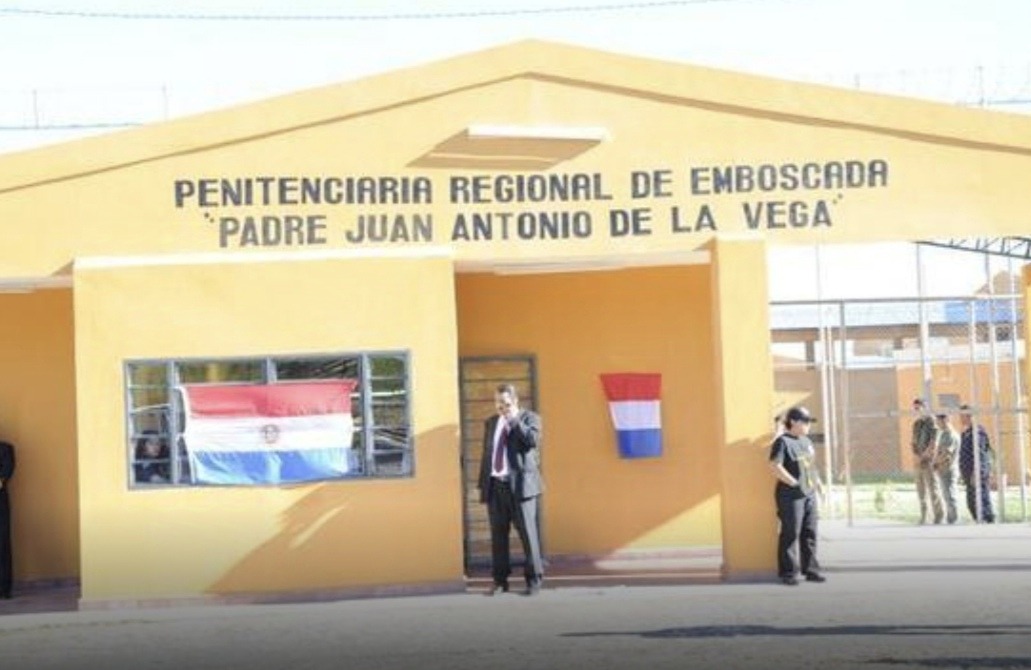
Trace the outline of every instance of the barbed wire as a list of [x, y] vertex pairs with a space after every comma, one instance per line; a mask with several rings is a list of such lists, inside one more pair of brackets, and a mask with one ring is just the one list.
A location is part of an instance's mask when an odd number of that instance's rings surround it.
[[[932, 100], [944, 104], [1031, 113], [1031, 65], [1005, 69], [1023, 75], [1022, 82], [1009, 77], [1009, 86], [1003, 81], [1006, 77], [991, 78], [986, 87], [983, 68], [971, 68], [965, 75], [955, 70], [837, 75], [830, 79], [837, 83], [824, 81], [840, 87], [868, 92], [903, 95], [914, 99]], [[177, 91], [166, 86], [154, 85], [142, 89], [137, 85], [131, 98], [124, 98], [125, 103], [137, 109], [129, 116], [106, 118], [102, 114], [85, 115], [81, 112], [82, 105], [75, 105], [65, 98], [64, 106], [47, 103], [47, 91], [37, 89], [26, 90], [22, 95], [17, 92], [3, 91], [4, 106], [9, 111], [21, 106], [22, 111], [5, 113], [0, 107], [0, 133], [90, 131], [90, 130], [118, 129], [138, 126], [202, 112], [210, 108], [203, 105], [183, 105], [181, 100], [191, 95], [178, 91], [179, 103], [170, 107], [169, 100], [177, 97]], [[928, 84], [944, 76], [947, 92], [928, 93]], [[248, 103], [254, 96], [236, 102], [220, 100], [219, 108]], [[59, 89], [50, 92], [60, 98], [68, 91]], [[109, 100], [112, 92], [105, 88], [104, 97]], [[20, 99], [25, 101], [23, 105], [11, 104]], [[973, 83], [970, 77], [972, 72], [978, 80]], [[80, 107], [80, 112], [63, 111]], [[88, 102], [93, 98], [88, 96], [81, 99]]]
[[307, 22], [340, 21], [346, 22], [435, 20], [506, 17], [528, 15], [608, 12], [656, 9], [703, 4], [746, 2], [751, 0], [642, 0], [637, 1], [534, 7], [513, 7], [496, 9], [414, 12], [390, 12], [374, 14], [275, 14], [241, 13], [225, 14], [205, 13], [94, 11], [32, 8], [20, 6], [0, 6], [0, 14], [28, 16], [47, 18], [65, 18], [91, 20], [197, 21], [250, 22]]

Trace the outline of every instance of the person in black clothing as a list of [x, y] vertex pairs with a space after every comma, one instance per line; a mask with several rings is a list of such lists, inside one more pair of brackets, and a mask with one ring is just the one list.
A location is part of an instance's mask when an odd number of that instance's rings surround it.
[[155, 430], [146, 430], [137, 440], [135, 449], [134, 468], [135, 483], [139, 484], [150, 483], [166, 483], [170, 482], [169, 453], [166, 443]]
[[[979, 425], [974, 426], [969, 405], [961, 405], [960, 410], [960, 422], [963, 430], [961, 434], [959, 456], [960, 477], [965, 486], [967, 506], [972, 519], [978, 522], [994, 523], [995, 519], [991, 498], [990, 479], [993, 463], [993, 454], [988, 435], [983, 426]], [[975, 478], [975, 469], [978, 473]], [[975, 441], [977, 448], [975, 453]]]
[[826, 581], [820, 570], [817, 554], [817, 536], [818, 512], [817, 493], [820, 487], [814, 466], [815, 450], [808, 435], [811, 423], [816, 422], [805, 407], [793, 407], [784, 416], [784, 430], [772, 443], [769, 461], [771, 470], [777, 479], [775, 497], [780, 525], [778, 544], [778, 574], [783, 584], [795, 586], [800, 572], [807, 581], [820, 583]]
[[6, 442], [0, 442], [0, 599], [8, 599], [12, 598], [13, 573], [10, 510], [10, 505], [8, 489], [10, 479], [13, 475], [15, 467], [14, 446]]

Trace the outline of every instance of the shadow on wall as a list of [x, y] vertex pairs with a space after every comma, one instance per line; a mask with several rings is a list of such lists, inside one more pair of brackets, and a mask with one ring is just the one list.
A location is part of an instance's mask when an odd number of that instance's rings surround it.
[[[456, 280], [461, 356], [468, 357], [501, 356], [509, 352], [533, 352], [537, 361], [540, 411], [544, 422], [543, 471], [547, 486], [543, 502], [544, 545], [551, 556], [601, 556], [619, 552], [657, 551], [719, 544], [720, 532], [719, 450], [713, 448], [718, 410], [710, 385], [716, 374], [713, 361], [709, 266], [691, 265], [588, 272], [517, 275], [459, 274]], [[655, 371], [662, 372], [662, 457], [622, 460], [617, 453], [615, 430], [599, 376], [600, 372]], [[532, 306], [533, 318], [507, 319], [492, 318], [501, 303]]]
[[[687, 455], [688, 447], [685, 436], [677, 435], [665, 438], [664, 455], [658, 458], [622, 459], [617, 456], [611, 428], [606, 427], [598, 434], [586, 428], [578, 433], [588, 436], [583, 442], [596, 450], [611, 452], [593, 457], [593, 462], [585, 465], [564, 454], [545, 454], [545, 475], [548, 485], [544, 503], [544, 532], [552, 551], [576, 555], [580, 553], [597, 556], [630, 556], [636, 553], [670, 552], [719, 544], [719, 490], [707, 479], [713, 468], [696, 468]], [[555, 445], [574, 444], [576, 429], [558, 430], [552, 420], [552, 434], [548, 439]]]
[[543, 170], [575, 157], [598, 145], [599, 140], [504, 137], [472, 137], [466, 129], [437, 144], [426, 153], [410, 163], [410, 167], [439, 168], [533, 170]]
[[[253, 549], [205, 591], [210, 595], [230, 595], [343, 590], [405, 582], [426, 583], [462, 579], [461, 509], [459, 492], [441, 496], [442, 490], [452, 486], [451, 479], [442, 468], [457, 463], [457, 427], [451, 424], [416, 436], [414, 478], [355, 480], [296, 485], [309, 491], [282, 512], [278, 534]], [[438, 561], [422, 561], [419, 568], [400, 557], [438, 555]], [[453, 486], [458, 486], [457, 464]]]

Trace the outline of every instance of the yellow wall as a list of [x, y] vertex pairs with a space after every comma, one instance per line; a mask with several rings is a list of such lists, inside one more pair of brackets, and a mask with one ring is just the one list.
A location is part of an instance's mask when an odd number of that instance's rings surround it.
[[[93, 599], [455, 579], [461, 572], [461, 542], [455, 375], [457, 338], [464, 354], [535, 353], [541, 366], [541, 405], [549, 429], [547, 529], [550, 550], [565, 552], [714, 543], [723, 537], [729, 574], [772, 568], [772, 504], [764, 451], [773, 412], [763, 245], [1025, 234], [1022, 212], [1030, 211], [1031, 125], [1027, 118], [770, 80], [533, 41], [229, 110], [5, 157], [0, 162], [1, 280], [36, 280], [75, 271], [76, 392], [57, 405], [66, 420], [52, 422], [50, 405], [11, 424], [15, 439], [33, 449], [37, 430], [69, 446], [73, 407], [81, 402], [77, 419], [84, 598]], [[121, 366], [126, 357], [258, 355], [361, 349], [410, 347], [415, 372], [418, 475], [414, 480], [248, 490], [127, 492]], [[353, 203], [294, 203], [276, 190], [250, 204], [206, 206], [195, 196], [176, 203], [176, 183], [260, 178], [426, 178], [433, 188], [428, 201], [396, 205], [379, 193]], [[666, 375], [667, 456], [656, 461], [618, 461], [597, 373], [617, 369], [656, 369]], [[329, 261], [303, 255], [449, 247], [462, 271], [535, 263], [579, 267], [685, 262], [716, 239], [712, 266], [533, 276], [470, 275], [459, 278], [460, 332], [456, 334], [452, 262]], [[850, 162], [883, 164], [887, 177], [857, 188], [740, 187], [734, 192], [712, 193], [710, 169]], [[71, 322], [67, 307], [48, 307], [17, 341], [39, 346], [38, 363], [1, 382], [5, 392], [66, 390]], [[462, 202], [451, 196], [453, 178], [587, 174], [600, 191], [563, 200]], [[589, 233], [548, 239], [496, 221], [488, 239], [465, 240], [454, 234], [458, 217], [581, 214], [590, 220]], [[241, 245], [242, 236], [219, 237], [222, 220], [289, 216], [318, 221], [319, 229], [303, 241]], [[293, 255], [307, 265], [233, 263], [131, 267], [76, 262], [96, 256], [127, 258], [216, 252], [254, 260], [258, 251]], [[469, 137], [468, 128], [483, 123], [604, 129], [606, 140], [482, 140]], [[73, 512], [61, 513], [56, 539], [40, 549], [39, 574], [74, 574]], [[433, 224], [429, 239], [367, 243], [350, 239], [363, 217], [386, 217], [411, 237], [417, 215]], [[518, 301], [524, 292], [536, 297], [525, 323], [496, 325], [487, 316], [496, 292]], [[615, 234], [610, 221], [635, 210], [642, 217], [637, 234]], [[375, 299], [355, 303], [338, 285], [359, 286]], [[72, 456], [58, 450], [53, 465], [72, 479]], [[53, 505], [70, 511], [71, 482]], [[602, 455], [585, 467], [574, 456], [595, 449]], [[41, 370], [55, 375], [53, 385], [36, 381]], [[310, 317], [337, 306], [313, 328]], [[653, 188], [635, 194], [642, 174]]]
[[[1023, 329], [1025, 346], [1024, 357], [1024, 363], [1022, 373], [1022, 377], [1025, 381], [1025, 396], [1023, 399], [1027, 407], [1027, 391], [1026, 391], [1028, 380], [1031, 380], [1031, 364], [1031, 337], [1028, 336], [1029, 330], [1027, 313], [1027, 305], [1031, 304], [1031, 268], [1031, 264], [1026, 264], [1022, 267], [1021, 274], [1022, 281], [1021, 290], [1023, 301], [1025, 308], [1025, 316]], [[1028, 466], [1028, 472], [1024, 472], [1024, 476], [1028, 478], [1028, 482], [1031, 483], [1031, 466]], [[1026, 420], [1017, 423], [1027, 430], [1027, 425]], [[1028, 463], [1031, 463], [1031, 449], [1029, 449], [1029, 458]]]
[[[76, 256], [220, 250], [218, 225], [221, 217], [325, 216], [325, 235], [316, 248], [337, 249], [368, 246], [347, 240], [360, 215], [433, 216], [433, 239], [386, 245], [452, 245], [460, 262], [587, 258], [682, 252], [699, 248], [718, 234], [756, 234], [774, 243], [820, 243], [1023, 234], [1021, 212], [1031, 209], [1031, 194], [1021, 181], [1031, 168], [1031, 122], [1024, 117], [769, 80], [552, 45], [523, 44], [441, 64], [10, 157], [0, 162], [0, 219], [5, 225], [5, 256], [0, 261], [0, 276], [45, 276], [61, 270]], [[175, 206], [175, 181], [264, 177], [424, 177], [432, 183], [432, 203], [291, 204], [274, 192], [268, 204], [203, 206], [195, 196]], [[449, 188], [451, 177], [541, 174], [598, 174], [607, 198], [508, 202], [456, 202]], [[838, 164], [884, 162], [887, 178], [855, 188], [739, 185], [736, 192], [714, 193], [711, 168]], [[590, 235], [554, 240], [520, 236], [512, 224], [506, 240], [498, 224], [492, 240], [457, 241], [452, 234], [457, 215], [581, 212], [591, 215]], [[495, 142], [467, 138], [467, 128], [486, 123], [601, 128], [609, 134], [605, 141], [526, 140]], [[641, 235], [612, 235], [610, 211], [644, 209], [650, 219]], [[634, 172], [665, 175], [664, 193], [634, 194]], [[750, 228], [745, 207], [758, 211], [777, 211]], [[807, 213], [804, 219], [787, 213], [797, 201]], [[227, 248], [239, 248], [240, 237], [231, 238]], [[822, 207], [827, 221], [815, 222]]]
[[[412, 583], [461, 583], [462, 549], [453, 285], [450, 259], [336, 259], [301, 262], [236, 262], [124, 267], [77, 266], [75, 273], [78, 395], [90, 400], [78, 420], [81, 483], [83, 600], [228, 594]], [[128, 491], [123, 366], [125, 359], [274, 355], [407, 349], [409, 353], [416, 476], [408, 479], [351, 481], [275, 487], [173, 488]]]
[[[533, 353], [537, 358], [539, 407], [544, 423], [543, 467], [547, 488], [543, 498], [545, 544], [550, 554], [602, 554], [623, 549], [651, 549], [718, 544], [720, 507], [717, 475], [719, 465], [713, 385], [711, 314], [708, 267], [702, 265], [605, 272], [502, 276], [487, 274], [460, 274], [457, 280], [460, 355], [475, 356]], [[620, 459], [599, 373], [628, 371], [662, 373], [663, 456], [651, 459]]]
[[711, 288], [715, 313], [711, 324], [713, 348], [717, 431], [717, 448], [720, 455], [720, 485], [723, 497], [722, 531], [723, 535], [723, 573], [727, 579], [749, 579], [772, 573], [776, 566], [776, 540], [777, 522], [773, 500], [775, 481], [768, 467], [774, 401], [772, 360], [769, 342], [768, 294], [766, 288], [765, 244], [759, 239], [716, 239], [712, 245]]
[[15, 444], [17, 467], [9, 486], [12, 510], [14, 577], [16, 581], [30, 581], [75, 578], [79, 573], [78, 498], [76, 460], [76, 400], [73, 337], [72, 291], [52, 290], [26, 294], [0, 294], [0, 314], [5, 325], [0, 332], [0, 438]]

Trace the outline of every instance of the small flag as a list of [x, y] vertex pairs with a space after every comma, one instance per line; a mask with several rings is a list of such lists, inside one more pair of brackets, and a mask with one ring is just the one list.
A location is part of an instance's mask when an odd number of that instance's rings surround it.
[[616, 433], [619, 453], [622, 458], [640, 458], [661, 456], [662, 446], [660, 403], [661, 383], [661, 373], [610, 373], [600, 375]]
[[277, 484], [341, 477], [349, 472], [349, 458], [354, 428], [351, 412], [351, 394], [358, 383], [354, 380], [266, 384], [207, 384], [182, 386], [185, 420], [183, 436], [187, 448], [193, 481], [198, 483], [243, 485], [248, 484]]

